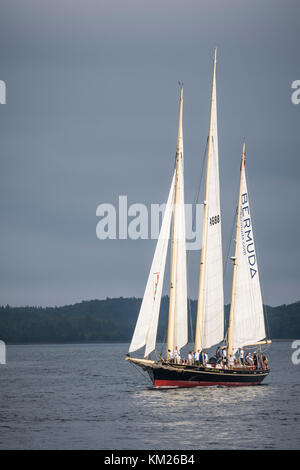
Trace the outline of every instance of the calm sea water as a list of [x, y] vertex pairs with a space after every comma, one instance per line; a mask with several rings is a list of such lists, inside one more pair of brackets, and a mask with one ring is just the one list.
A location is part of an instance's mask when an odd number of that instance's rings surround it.
[[124, 359], [128, 346], [124, 344], [22, 345], [7, 347], [7, 364], [0, 367], [0, 449], [146, 449], [183, 449], [187, 450], [204, 449], [300, 449], [300, 366], [292, 363], [292, 341], [273, 343], [268, 352], [272, 371], [261, 386], [240, 388], [206, 387], [183, 389], [156, 390], [152, 388], [149, 379]]

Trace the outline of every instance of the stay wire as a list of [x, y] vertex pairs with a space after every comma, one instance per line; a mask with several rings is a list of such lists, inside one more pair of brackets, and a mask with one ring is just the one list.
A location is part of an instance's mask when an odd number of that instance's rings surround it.
[[152, 385], [152, 382], [149, 376], [140, 371], [139, 367], [138, 367], [134, 364], [132, 362], [132, 364], [137, 371], [143, 376], [143, 378], [147, 377], [150, 381]]
[[234, 214], [233, 221], [231, 229], [227, 247], [226, 255], [224, 261], [223, 269], [224, 277], [226, 272], [229, 258], [229, 254], [231, 247], [233, 239], [233, 235], [236, 224], [237, 215], [238, 209], [238, 207], [237, 206]]

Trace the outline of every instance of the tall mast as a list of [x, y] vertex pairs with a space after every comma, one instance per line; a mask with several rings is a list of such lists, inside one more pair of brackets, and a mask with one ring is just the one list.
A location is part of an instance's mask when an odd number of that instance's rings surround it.
[[240, 225], [241, 209], [241, 203], [242, 181], [242, 171], [245, 167], [245, 141], [243, 145], [242, 157], [240, 171], [240, 181], [239, 194], [237, 214], [236, 231], [235, 242], [235, 247], [234, 256], [232, 257], [233, 265], [233, 273], [232, 288], [231, 301], [229, 321], [228, 335], [227, 356], [228, 357], [232, 355], [233, 349], [233, 328], [234, 322], [235, 300], [236, 285], [237, 265], [238, 265], [237, 260], [239, 247], [238, 245]]
[[205, 187], [204, 206], [203, 221], [202, 244], [200, 263], [199, 285], [198, 292], [198, 298], [197, 315], [195, 339], [195, 350], [202, 350], [201, 330], [204, 308], [204, 278], [206, 258], [207, 246], [208, 219], [209, 197], [208, 198], [209, 192], [208, 184], [210, 173], [210, 168], [212, 148], [212, 133], [213, 111], [216, 81], [216, 56], [217, 50], [215, 47], [214, 54], [213, 75], [211, 99], [208, 143], [207, 154], [206, 177]]
[[178, 259], [178, 219], [179, 183], [179, 179], [181, 172], [181, 168], [183, 156], [183, 141], [182, 124], [183, 102], [183, 87], [180, 83], [180, 93], [179, 116], [178, 135], [177, 140], [175, 164], [175, 188], [174, 201], [173, 224], [172, 230], [171, 253], [171, 267], [170, 282], [169, 305], [168, 335], [167, 340], [167, 357], [169, 358], [168, 349], [173, 353], [174, 349], [175, 323], [175, 310], [176, 288], [177, 265]]

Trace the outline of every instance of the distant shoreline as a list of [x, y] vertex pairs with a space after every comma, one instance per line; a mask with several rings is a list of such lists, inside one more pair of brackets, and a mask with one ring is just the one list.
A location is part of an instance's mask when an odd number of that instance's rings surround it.
[[[59, 307], [12, 307], [8, 305], [0, 308], [0, 339], [9, 345], [28, 344], [97, 344], [130, 343], [136, 323], [142, 300], [141, 298], [125, 298], [121, 297], [102, 300], [83, 301], [76, 304]], [[265, 306], [266, 338], [281, 340], [300, 339], [300, 301], [292, 304], [275, 307]], [[164, 295], [161, 300], [159, 324], [157, 335], [158, 342], [164, 343], [168, 326], [169, 297]], [[189, 303], [190, 310], [189, 315], [189, 338], [193, 339], [196, 325], [197, 301], [192, 299]], [[226, 332], [229, 322], [229, 305], [225, 305], [224, 330]]]

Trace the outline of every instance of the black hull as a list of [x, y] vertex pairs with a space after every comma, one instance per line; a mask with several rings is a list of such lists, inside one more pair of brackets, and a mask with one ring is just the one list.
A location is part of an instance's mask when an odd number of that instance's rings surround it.
[[244, 368], [226, 369], [221, 369], [205, 367], [198, 367], [180, 364], [176, 365], [166, 364], [157, 362], [147, 363], [133, 359], [131, 360], [148, 372], [155, 388], [178, 387], [217, 386], [236, 386], [259, 385], [269, 373], [269, 370]]

